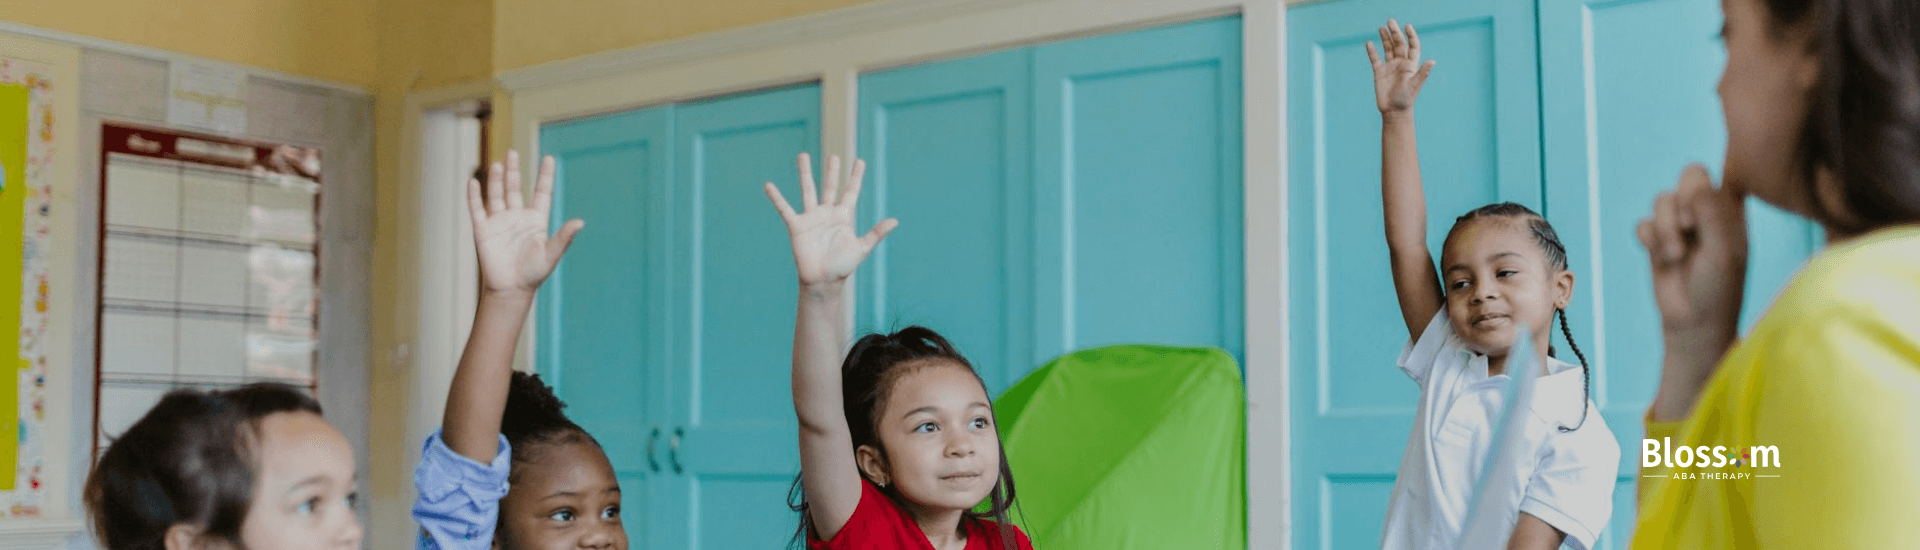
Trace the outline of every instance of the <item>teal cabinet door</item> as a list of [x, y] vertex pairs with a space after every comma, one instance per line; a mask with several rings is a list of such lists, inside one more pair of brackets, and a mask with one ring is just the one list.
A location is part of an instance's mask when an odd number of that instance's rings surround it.
[[1147, 343], [1221, 347], [1243, 360], [1244, 322], [1240, 18], [1230, 17], [1039, 46], [1034, 55], [1035, 196], [1036, 358], [1043, 360], [1075, 350], [1122, 343]]
[[[1612, 521], [1598, 546], [1623, 549], [1633, 527], [1644, 414], [1657, 390], [1662, 358], [1661, 336], [1647, 257], [1634, 232], [1638, 221], [1650, 213], [1657, 193], [1673, 188], [1684, 165], [1698, 161], [1717, 174], [1725, 151], [1724, 119], [1714, 90], [1726, 56], [1717, 36], [1722, 21], [1718, 3], [1712, 0], [1542, 0], [1539, 4], [1547, 214], [1560, 231], [1579, 282], [1577, 296], [1568, 310], [1570, 326], [1594, 368], [1591, 392], [1623, 450]], [[1752, 243], [1742, 327], [1749, 326], [1823, 238], [1815, 225], [1750, 198], [1749, 223]]]
[[663, 209], [671, 159], [670, 106], [632, 111], [546, 126], [541, 131], [541, 151], [556, 158], [557, 169], [553, 218], [555, 227], [574, 216], [589, 221], [541, 294], [537, 320], [536, 368], [569, 406], [566, 413], [602, 443], [622, 486], [623, 519], [633, 547], [645, 547], [649, 537], [659, 534], [655, 515], [665, 509], [657, 493], [663, 470], [648, 459], [651, 430], [669, 426], [674, 416], [663, 393], [669, 361], [663, 332], [668, 292], [664, 256], [667, 227], [656, 213]]
[[1455, 217], [1479, 205], [1507, 199], [1540, 209], [1540, 159], [1534, 17], [1531, 4], [1485, 0], [1437, 2], [1354, 0], [1301, 5], [1287, 13], [1290, 176], [1288, 224], [1290, 381], [1293, 541], [1294, 548], [1378, 548], [1386, 509], [1418, 399], [1418, 388], [1395, 364], [1408, 337], [1395, 298], [1384, 235], [1380, 189], [1380, 124], [1364, 42], [1379, 40], [1375, 29], [1391, 16], [1417, 27], [1427, 56], [1439, 61], [1416, 106], [1422, 170], [1427, 196], [1429, 246], [1435, 257]]
[[994, 396], [1036, 366], [1033, 350], [1031, 136], [1031, 48], [1022, 49], [865, 75], [860, 79], [859, 150], [868, 163], [860, 229], [887, 217], [898, 217], [903, 224], [883, 242], [859, 273], [857, 328], [864, 333], [896, 330], [911, 325], [927, 326], [946, 336], [973, 363]]
[[862, 223], [891, 216], [903, 222], [861, 273], [858, 326], [871, 332], [920, 323], [947, 334], [975, 363], [995, 394], [1054, 357], [1072, 350], [1124, 342], [1217, 346], [1239, 355], [1244, 346], [1239, 18], [1224, 18], [1041, 45], [869, 74], [861, 78], [860, 151], [871, 162]]
[[793, 157], [801, 151], [818, 151], [820, 98], [817, 84], [729, 96], [675, 107], [675, 174], [667, 198], [670, 231], [669, 320], [661, 327], [671, 344], [667, 393], [677, 418], [661, 444], [673, 475], [664, 481], [672, 510], [661, 512], [669, 538], [661, 548], [716, 549], [783, 547], [798, 521], [786, 505], [787, 490], [798, 472], [797, 427], [790, 398], [791, 347], [797, 283], [787, 231], [762, 191], [763, 182], [776, 182], [791, 197], [800, 197]]

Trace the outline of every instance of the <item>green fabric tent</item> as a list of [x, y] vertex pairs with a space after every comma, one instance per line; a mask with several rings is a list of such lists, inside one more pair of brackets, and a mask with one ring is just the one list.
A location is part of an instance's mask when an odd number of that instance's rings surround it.
[[1040, 550], [1246, 549], [1245, 486], [1245, 401], [1241, 373], [1230, 354], [1217, 349], [1135, 345], [1085, 350], [1066, 355], [1032, 373], [1001, 396], [994, 404], [1016, 483], [1018, 505], [1013, 517]]

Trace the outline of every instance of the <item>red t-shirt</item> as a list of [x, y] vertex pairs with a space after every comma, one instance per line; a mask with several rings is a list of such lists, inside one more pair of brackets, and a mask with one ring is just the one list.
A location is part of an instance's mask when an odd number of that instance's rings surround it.
[[[862, 493], [856, 509], [845, 525], [829, 541], [809, 540], [808, 547], [812, 550], [934, 550], [929, 540], [908, 514], [869, 482], [862, 480]], [[978, 521], [962, 520], [967, 530], [966, 550], [1004, 550], [998, 523], [984, 520]], [[1032, 550], [1031, 541], [1016, 527], [1012, 527], [1018, 550]]]

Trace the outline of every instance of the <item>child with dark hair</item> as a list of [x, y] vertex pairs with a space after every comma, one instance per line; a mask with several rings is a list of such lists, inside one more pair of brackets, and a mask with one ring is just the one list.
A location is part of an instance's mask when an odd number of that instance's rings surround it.
[[[1650, 260], [1664, 347], [1662, 375], [1645, 423], [1648, 448], [1642, 449], [1639, 519], [1631, 540], [1633, 548], [1802, 548], [1853, 549], [1913, 547], [1920, 538], [1920, 384], [1920, 4], [1910, 0], [1723, 0], [1726, 61], [1717, 89], [1728, 138], [1719, 188], [1702, 166], [1689, 166], [1675, 189], [1662, 194], [1637, 230]], [[1748, 249], [1745, 199], [1749, 195], [1820, 224], [1829, 242], [1804, 265], [1741, 340], [1738, 330]], [[1708, 457], [1706, 472], [1751, 476], [1728, 480], [1696, 481]]]
[[[1466, 525], [1472, 493], [1481, 480], [1501, 476], [1524, 481], [1519, 494], [1485, 494], [1476, 513], [1495, 514], [1511, 524], [1508, 548], [1591, 548], [1610, 519], [1613, 491], [1620, 455], [1619, 445], [1590, 398], [1588, 366], [1565, 320], [1575, 281], [1564, 246], [1548, 221], [1528, 207], [1513, 203], [1489, 204], [1458, 217], [1442, 245], [1438, 271], [1427, 248], [1425, 200], [1417, 158], [1413, 105], [1434, 64], [1420, 61], [1420, 41], [1414, 29], [1392, 21], [1380, 28], [1381, 50], [1367, 42], [1382, 123], [1382, 196], [1393, 281], [1409, 339], [1398, 364], [1422, 389], [1413, 427], [1397, 474], [1384, 528], [1382, 548], [1450, 548]], [[1508, 471], [1481, 471], [1493, 451], [1496, 417], [1504, 406], [1508, 364], [1542, 365], [1524, 432], [1517, 435], [1537, 459]], [[1581, 365], [1559, 361], [1548, 346], [1555, 318]], [[1523, 334], [1546, 356], [1535, 358], [1510, 357]]]
[[843, 353], [847, 335], [846, 280], [898, 222], [884, 219], [863, 237], [854, 233], [853, 223], [865, 164], [855, 160], [848, 183], [841, 187], [837, 157], [826, 159], [826, 187], [817, 193], [808, 155], [798, 159], [804, 212], [795, 212], [771, 182], [764, 188], [789, 230], [800, 284], [792, 369], [794, 403], [799, 422], [800, 473], [788, 500], [801, 517], [795, 540], [815, 549], [1031, 550], [1031, 542], [1006, 519], [1016, 493], [985, 386], [969, 362], [939, 334], [918, 326], [887, 334], [868, 334]]
[[176, 390], [169, 393], [145, 415], [111, 443], [89, 475], [82, 494], [96, 537], [107, 550], [188, 550], [230, 547], [302, 550], [359, 548], [362, 532], [355, 515], [354, 461], [351, 448], [339, 431], [321, 417], [319, 404], [299, 389], [275, 383], [257, 383], [225, 391]]
[[514, 348], [537, 290], [553, 270], [584, 222], [572, 219], [550, 237], [547, 231], [552, 198], [553, 158], [543, 158], [530, 205], [523, 201], [517, 153], [509, 152], [505, 166], [495, 162], [488, 170], [485, 196], [477, 179], [468, 181], [467, 190], [483, 289], [471, 334], [452, 381], [441, 430], [428, 439], [414, 480], [420, 494], [413, 515], [423, 528], [418, 548], [456, 549], [627, 548], [627, 537], [620, 519], [620, 488], [609, 461], [599, 443], [561, 413], [564, 406], [537, 376], [511, 370]]

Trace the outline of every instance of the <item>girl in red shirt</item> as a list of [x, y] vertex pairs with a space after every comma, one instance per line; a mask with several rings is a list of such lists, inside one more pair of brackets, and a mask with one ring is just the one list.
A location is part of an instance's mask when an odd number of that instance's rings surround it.
[[[840, 185], [838, 157], [826, 159], [824, 188], [817, 192], [808, 155], [798, 156], [803, 212], [797, 213], [771, 182], [764, 188], [789, 230], [799, 281], [792, 378], [802, 470], [789, 500], [803, 518], [796, 537], [812, 549], [1031, 550], [1030, 541], [1006, 520], [1015, 492], [985, 386], [968, 361], [936, 332], [913, 326], [891, 334], [868, 334], [843, 354], [847, 334], [846, 281], [880, 241], [899, 224], [895, 219], [884, 219], [864, 235], [855, 234], [853, 224], [865, 165], [856, 159], [845, 186]], [[989, 504], [984, 512], [973, 511], [982, 502]]]

